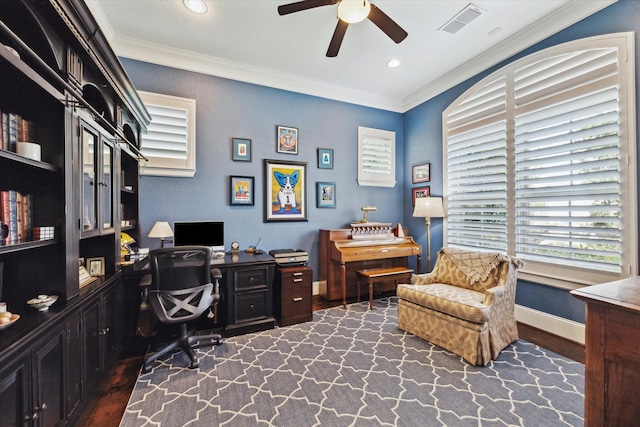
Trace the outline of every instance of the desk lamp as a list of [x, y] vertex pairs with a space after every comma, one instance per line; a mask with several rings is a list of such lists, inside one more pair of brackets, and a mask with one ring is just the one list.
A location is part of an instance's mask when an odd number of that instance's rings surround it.
[[157, 221], [154, 225], [149, 234], [148, 237], [153, 238], [161, 238], [161, 248], [163, 248], [165, 241], [173, 241], [170, 238], [174, 236], [173, 232], [167, 221]]
[[444, 216], [442, 198], [438, 197], [425, 197], [421, 198], [416, 198], [416, 202], [414, 208], [413, 217], [424, 217], [426, 225], [427, 263], [427, 272], [430, 272], [431, 268], [430, 230], [430, 220], [432, 216], [438, 218]]

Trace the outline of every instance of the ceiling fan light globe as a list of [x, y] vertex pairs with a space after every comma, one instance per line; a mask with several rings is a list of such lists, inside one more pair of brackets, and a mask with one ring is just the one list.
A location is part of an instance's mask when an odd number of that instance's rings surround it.
[[371, 3], [367, 0], [341, 0], [338, 6], [338, 17], [343, 21], [352, 24], [360, 22], [367, 18], [371, 10]]

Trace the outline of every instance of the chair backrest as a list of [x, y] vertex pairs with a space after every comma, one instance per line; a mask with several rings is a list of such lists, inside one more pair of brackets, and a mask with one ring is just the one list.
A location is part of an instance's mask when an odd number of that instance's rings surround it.
[[150, 263], [152, 275], [152, 282], [148, 297], [154, 312], [160, 321], [167, 323], [177, 323], [184, 322], [198, 318], [214, 301], [214, 287], [211, 281], [210, 263], [212, 254], [212, 250], [208, 247], [202, 246], [183, 246], [179, 247], [157, 249], [150, 252]]
[[150, 264], [152, 276], [152, 289], [157, 290], [176, 290], [190, 288], [208, 283], [211, 283], [211, 277], [210, 266], [212, 251], [209, 247], [203, 246], [177, 246], [179, 247], [163, 248], [154, 250], [150, 252]]

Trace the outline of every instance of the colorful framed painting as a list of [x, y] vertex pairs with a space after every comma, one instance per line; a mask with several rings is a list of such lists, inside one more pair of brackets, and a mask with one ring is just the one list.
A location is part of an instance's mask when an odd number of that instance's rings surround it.
[[307, 187], [306, 162], [292, 162], [264, 159], [265, 205], [265, 209], [264, 222], [282, 221], [307, 221], [308, 208], [307, 203]]
[[277, 126], [277, 153], [298, 154], [298, 129], [293, 127], [281, 126]]
[[317, 182], [317, 208], [336, 208], [336, 183], [332, 182]]
[[246, 161], [251, 162], [251, 139], [239, 138], [232, 138], [232, 145], [233, 155], [232, 157], [233, 161]]
[[412, 191], [412, 198], [413, 204], [415, 207], [416, 198], [430, 197], [430, 189], [429, 185], [424, 187], [414, 188]]
[[430, 182], [430, 163], [422, 163], [424, 164], [412, 165], [412, 183], [417, 184], [415, 183]]
[[230, 176], [230, 205], [247, 205], [254, 206], [254, 177], [244, 176]]
[[318, 148], [318, 168], [323, 169], [333, 169], [333, 164], [334, 150], [332, 149]]

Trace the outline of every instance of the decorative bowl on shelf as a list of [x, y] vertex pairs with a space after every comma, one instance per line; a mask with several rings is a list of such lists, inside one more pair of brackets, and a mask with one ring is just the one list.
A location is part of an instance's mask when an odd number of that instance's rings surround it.
[[58, 297], [57, 295], [38, 295], [38, 297], [28, 300], [27, 304], [34, 308], [35, 308], [39, 311], [44, 311], [48, 310], [51, 305], [57, 301]]
[[15, 314], [11, 315], [10, 320], [6, 323], [0, 323], [0, 330], [2, 330], [10, 326], [16, 322], [20, 317], [19, 315], [14, 313]]

